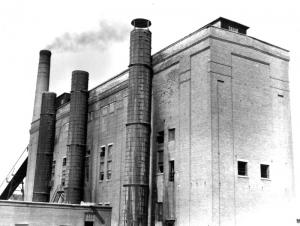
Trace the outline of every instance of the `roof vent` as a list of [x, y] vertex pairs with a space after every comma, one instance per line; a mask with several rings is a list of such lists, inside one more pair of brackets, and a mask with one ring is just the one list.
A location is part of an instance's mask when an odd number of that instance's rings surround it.
[[222, 17], [219, 18], [213, 21], [204, 27], [208, 27], [212, 26], [217, 27], [228, 30], [232, 32], [234, 32], [242, 34], [247, 34], [247, 30], [249, 27], [236, 22]]

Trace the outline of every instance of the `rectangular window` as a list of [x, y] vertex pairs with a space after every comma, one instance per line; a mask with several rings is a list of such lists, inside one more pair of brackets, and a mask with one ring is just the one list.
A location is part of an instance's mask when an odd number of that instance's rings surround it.
[[52, 167], [51, 171], [52, 169], [51, 173], [51, 177], [54, 178], [55, 172], [56, 162], [54, 159], [52, 162]]
[[170, 160], [172, 161], [169, 161], [169, 181], [174, 181], [175, 171], [174, 160]]
[[107, 173], [106, 171], [107, 175], [107, 180], [110, 180], [111, 178], [111, 173], [112, 165], [112, 161], [108, 161], [107, 164]]
[[62, 171], [61, 185], [62, 186], [64, 187], [65, 185], [66, 171], [66, 170], [64, 167]]
[[85, 162], [85, 181], [87, 181], [88, 183], [89, 179], [89, 164], [90, 154], [90, 150], [88, 150], [86, 151]]
[[228, 26], [229, 31], [230, 31], [238, 33], [238, 29], [230, 26]]
[[261, 174], [261, 178], [265, 178], [266, 179], [270, 178], [269, 175], [269, 165], [263, 164], [261, 164], [260, 167]]
[[112, 160], [112, 157], [113, 145], [111, 144], [108, 145], [107, 158], [108, 160]]
[[164, 153], [163, 149], [159, 149], [161, 150], [158, 150], [157, 155], [157, 173], [163, 173], [164, 171]]
[[100, 150], [100, 159], [101, 163], [103, 161], [105, 161], [105, 146], [102, 146]]
[[157, 140], [158, 145], [159, 144], [163, 144], [164, 142], [164, 131], [160, 131], [159, 133], [158, 131]]
[[114, 111], [114, 103], [110, 103], [112, 104], [109, 104], [109, 113], [113, 113]]
[[66, 156], [65, 158], [64, 156], [62, 166], [66, 166], [67, 160]]
[[102, 181], [104, 180], [104, 162], [101, 162], [100, 165], [99, 180]]
[[175, 128], [172, 128], [168, 130], [168, 141], [174, 141], [175, 139]]
[[238, 175], [241, 176], [248, 176], [248, 163], [244, 161], [238, 161], [237, 168], [238, 166]]

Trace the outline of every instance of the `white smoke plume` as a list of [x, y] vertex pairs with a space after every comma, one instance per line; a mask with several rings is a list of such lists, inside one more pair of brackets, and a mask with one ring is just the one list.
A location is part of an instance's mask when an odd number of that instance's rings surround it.
[[65, 52], [67, 51], [72, 52], [76, 52], [88, 48], [97, 49], [101, 51], [105, 50], [109, 44], [116, 42], [120, 42], [126, 39], [129, 35], [130, 27], [122, 24], [109, 23], [106, 21], [101, 21], [97, 30], [88, 31], [80, 33], [73, 33], [71, 34], [67, 32], [59, 37], [55, 38], [53, 42], [46, 47], [47, 49], [54, 50], [61, 52]]

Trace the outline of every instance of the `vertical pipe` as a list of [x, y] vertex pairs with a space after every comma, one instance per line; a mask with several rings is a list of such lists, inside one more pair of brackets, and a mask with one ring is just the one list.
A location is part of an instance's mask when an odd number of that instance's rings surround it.
[[126, 191], [125, 206], [125, 225], [136, 226], [134, 225], [142, 226], [147, 225], [148, 216], [149, 174], [150, 142], [151, 122], [151, 91], [152, 75], [151, 52], [151, 32], [147, 29], [151, 25], [150, 21], [143, 19], [134, 19], [131, 24], [135, 27], [131, 32], [130, 37], [130, 55], [129, 76], [128, 99], [127, 113], [126, 136], [125, 172], [125, 179], [124, 186]]
[[77, 70], [72, 72], [71, 98], [70, 105], [70, 115], [69, 126], [68, 139], [67, 162], [67, 173], [65, 193], [66, 195], [66, 202], [68, 203], [79, 204], [82, 199], [83, 192], [84, 172], [84, 159], [86, 147], [87, 129], [87, 121], [88, 99], [88, 79], [89, 75], [88, 72], [82, 71]]
[[32, 121], [36, 121], [40, 116], [41, 108], [42, 97], [42, 93], [48, 91], [49, 89], [49, 78], [50, 72], [51, 52], [48, 50], [41, 50], [40, 52], [40, 56], [39, 61], [37, 78], [36, 85], [35, 97], [33, 115]]
[[34, 180], [33, 192], [33, 196], [32, 200], [39, 202], [49, 202], [50, 188], [49, 184], [51, 177], [51, 171], [53, 155], [55, 134], [56, 109], [55, 105], [56, 97], [55, 93], [46, 92], [42, 94], [42, 101], [40, 119], [38, 142], [35, 173]]

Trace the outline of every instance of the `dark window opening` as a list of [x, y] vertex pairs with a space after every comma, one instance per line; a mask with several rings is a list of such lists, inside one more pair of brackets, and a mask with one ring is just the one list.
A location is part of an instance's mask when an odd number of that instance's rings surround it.
[[247, 162], [242, 161], [238, 161], [238, 175], [242, 176], [246, 176], [248, 175]]
[[104, 161], [105, 157], [105, 146], [103, 146], [102, 148], [101, 146], [100, 155], [100, 161]]
[[269, 178], [269, 165], [263, 164], [260, 165], [261, 174], [261, 178]]
[[163, 154], [164, 156], [164, 152], [161, 148], [161, 150], [158, 150], [157, 155], [157, 173], [163, 173], [164, 171], [164, 158]]
[[67, 158], [65, 157], [64, 156], [62, 166], [66, 166]]
[[175, 172], [174, 161], [175, 160], [171, 160], [170, 162], [169, 160], [169, 181], [174, 181]]
[[157, 143], [160, 144], [164, 143], [164, 131], [160, 131], [159, 133], [158, 131], [157, 139]]
[[104, 162], [101, 162], [100, 165], [100, 171], [99, 176], [99, 180], [102, 181], [104, 180]]
[[51, 176], [53, 178], [55, 174], [56, 161], [54, 159], [52, 162]]
[[174, 141], [175, 139], [175, 128], [172, 128], [168, 130], [168, 141]]
[[166, 220], [165, 225], [168, 226], [174, 226], [175, 225], [175, 221], [173, 220]]
[[279, 97], [283, 98], [285, 96], [281, 94], [278, 94], [278, 98]]
[[107, 180], [110, 180], [111, 179], [112, 171], [112, 161], [108, 161], [107, 164], [107, 173], [106, 171], [107, 176]]
[[94, 222], [86, 221], [85, 222], [84, 226], [94, 226]]

